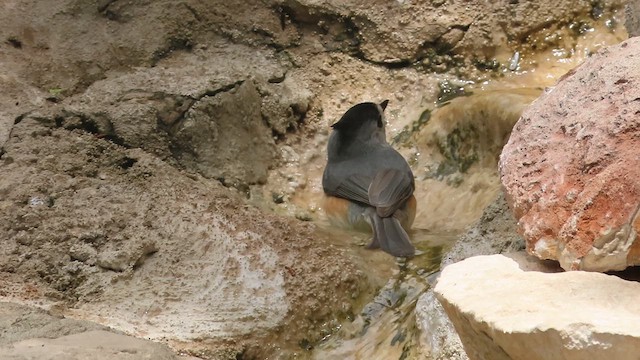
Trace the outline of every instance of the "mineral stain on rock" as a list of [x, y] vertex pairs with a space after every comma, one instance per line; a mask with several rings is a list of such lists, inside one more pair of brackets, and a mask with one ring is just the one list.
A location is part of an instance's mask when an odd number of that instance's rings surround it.
[[[638, 159], [637, 133], [640, 128], [636, 114], [640, 105], [635, 99], [640, 97], [636, 87], [630, 85], [640, 81], [634, 77], [640, 64], [637, 54], [638, 40], [633, 38], [620, 45], [606, 49], [588, 59], [572, 74], [562, 79], [552, 91], [546, 93], [527, 109], [515, 127], [509, 142], [502, 151], [500, 166], [503, 184], [527, 242], [527, 251], [541, 258], [558, 260], [566, 270], [586, 270], [597, 271], [620, 270], [640, 263], [631, 249], [635, 247], [637, 229], [634, 224], [640, 202], [634, 163]], [[626, 74], [622, 80], [619, 74]]]

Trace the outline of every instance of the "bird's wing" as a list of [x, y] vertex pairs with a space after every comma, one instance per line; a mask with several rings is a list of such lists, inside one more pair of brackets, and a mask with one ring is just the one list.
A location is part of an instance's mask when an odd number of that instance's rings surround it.
[[411, 196], [414, 190], [414, 184], [413, 180], [408, 173], [397, 169], [391, 169], [387, 168], [380, 171], [375, 175], [368, 189], [368, 203], [376, 208], [377, 213], [381, 217], [389, 217]]
[[338, 177], [338, 182], [336, 178], [326, 181], [330, 184], [325, 184], [325, 190], [328, 194], [369, 205], [368, 189], [372, 179], [368, 176], [360, 174], [352, 174], [344, 177]]
[[367, 176], [358, 174], [354, 174], [346, 178], [340, 183], [336, 189], [336, 195], [351, 200], [366, 204], [369, 204], [368, 190], [371, 179]]

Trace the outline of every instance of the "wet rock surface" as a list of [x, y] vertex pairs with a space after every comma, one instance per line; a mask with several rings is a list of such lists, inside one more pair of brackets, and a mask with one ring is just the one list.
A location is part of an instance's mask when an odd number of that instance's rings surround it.
[[[412, 161], [416, 178], [416, 191], [420, 196], [422, 206], [418, 207], [415, 227], [430, 229], [446, 229], [462, 231], [480, 217], [484, 208], [492, 202], [499, 192], [499, 175], [497, 171], [497, 159], [501, 150], [508, 138], [512, 127], [516, 123], [522, 112], [539, 94], [541, 90], [534, 88], [520, 88], [520, 89], [477, 91], [445, 101], [432, 111], [425, 111], [414, 126], [418, 128], [413, 134], [401, 133], [394, 138], [395, 144], [406, 152], [411, 149], [408, 156]], [[471, 222], [462, 222], [467, 218]]]
[[[545, 267], [535, 262], [533, 269], [525, 257], [510, 258], [502, 255], [472, 257], [444, 268], [435, 290], [437, 296], [459, 333], [469, 359], [529, 359], [533, 360], [574, 359], [634, 359], [640, 349], [639, 308], [634, 299], [640, 295], [640, 284], [609, 275], [586, 272], [571, 272], [549, 273], [541, 272]], [[551, 265], [546, 271], [559, 271]]]
[[[444, 254], [440, 265], [441, 269], [473, 256], [512, 253], [523, 250], [525, 245], [524, 240], [517, 232], [517, 225], [502, 192], [492, 203], [486, 207], [480, 219], [461, 236], [457, 239], [452, 248]], [[420, 344], [431, 357], [438, 360], [455, 359], [463, 360], [468, 358], [463, 348], [459, 336], [441, 304], [437, 300], [432, 287], [425, 294], [420, 297], [416, 305], [416, 322], [422, 333]]]
[[621, 44], [603, 50], [586, 61], [533, 103], [525, 112], [515, 126], [508, 143], [504, 148], [500, 160], [501, 181], [527, 243], [527, 250], [542, 259], [557, 259], [564, 269], [597, 271], [620, 270], [640, 263], [640, 243], [635, 235], [639, 232], [638, 210], [640, 206], [639, 168], [635, 166], [640, 155], [640, 92], [635, 84], [640, 83], [640, 39], [633, 38]]
[[504, 194], [501, 192], [492, 204], [486, 207], [481, 217], [475, 225], [473, 226], [455, 242], [452, 248], [443, 256], [441, 268], [473, 256], [498, 254], [515, 252], [525, 249], [525, 244], [524, 240], [517, 232], [517, 223], [505, 199]]
[[441, 305], [437, 300], [434, 291], [431, 289], [421, 296], [416, 304], [416, 321], [417, 325], [421, 331], [420, 344], [429, 358], [437, 360], [469, 360], [459, 336]]

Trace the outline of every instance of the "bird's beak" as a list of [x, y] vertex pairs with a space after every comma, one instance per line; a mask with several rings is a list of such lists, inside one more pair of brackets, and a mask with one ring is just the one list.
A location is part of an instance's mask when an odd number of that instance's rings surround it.
[[385, 110], [389, 102], [389, 100], [385, 100], [379, 104], [383, 111]]

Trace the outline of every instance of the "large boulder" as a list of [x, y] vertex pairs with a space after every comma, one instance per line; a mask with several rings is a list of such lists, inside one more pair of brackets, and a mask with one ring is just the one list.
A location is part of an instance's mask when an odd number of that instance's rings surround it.
[[[186, 174], [139, 149], [127, 149], [83, 131], [61, 129], [51, 119], [31, 114], [15, 125], [0, 160], [0, 281], [3, 296], [42, 302], [61, 301], [70, 308], [64, 312], [148, 338], [181, 341], [208, 340], [208, 349], [229, 350], [216, 358], [234, 358], [248, 347], [260, 352], [259, 357], [266, 357], [273, 349], [258, 340], [270, 334], [291, 342], [319, 340], [328, 330], [322, 326], [350, 311], [352, 296], [357, 297], [366, 282], [345, 251], [330, 245], [316, 234], [311, 224], [267, 214], [245, 204], [235, 191], [200, 176]], [[284, 334], [278, 330], [284, 326], [292, 330]]]
[[640, 39], [632, 38], [622, 44], [610, 47], [587, 59], [584, 64], [567, 75], [551, 90], [546, 92], [523, 113], [500, 157], [501, 178], [507, 197], [519, 222], [519, 227], [527, 242], [527, 250], [541, 259], [556, 259], [566, 271], [578, 269], [596, 271], [619, 270], [640, 263], [640, 242], [637, 237], [640, 226], [638, 211], [640, 207], [640, 169], [637, 165], [640, 157]]
[[627, 360], [636, 359], [640, 350], [640, 305], [637, 300], [640, 295], [640, 284], [624, 280], [614, 276], [588, 272], [567, 272], [547, 273], [536, 271], [545, 268], [537, 262], [528, 262], [526, 257], [520, 257], [515, 260], [502, 255], [472, 257], [445, 268], [435, 288], [435, 292], [459, 334], [467, 354], [471, 360], [576, 360], [580, 359], [601, 360]]

